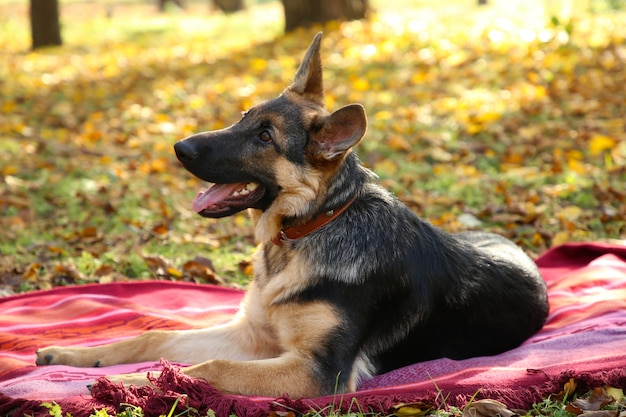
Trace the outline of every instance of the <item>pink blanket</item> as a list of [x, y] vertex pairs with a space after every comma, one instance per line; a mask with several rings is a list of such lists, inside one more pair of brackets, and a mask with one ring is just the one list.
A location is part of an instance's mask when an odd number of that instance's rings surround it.
[[[218, 415], [267, 415], [268, 411], [321, 409], [330, 405], [334, 408], [388, 412], [390, 407], [400, 402], [421, 401], [437, 404], [439, 392], [447, 397], [446, 404], [463, 405], [470, 397], [498, 399], [513, 408], [526, 408], [546, 394], [558, 392], [570, 377], [577, 378], [581, 390], [605, 384], [626, 389], [626, 244], [579, 243], [560, 246], [546, 253], [536, 261], [548, 285], [551, 309], [544, 329], [518, 348], [499, 355], [457, 361], [442, 359], [416, 364], [375, 377], [362, 383], [358, 392], [350, 395], [307, 399], [257, 398], [223, 395], [203, 381], [190, 379], [179, 373], [175, 363], [144, 363], [98, 368], [75, 368], [63, 366], [35, 367], [34, 354], [36, 348], [51, 345], [92, 345], [115, 341], [135, 335], [146, 329], [180, 329], [208, 326], [228, 320], [236, 310], [243, 292], [213, 286], [166, 282], [137, 282], [58, 288], [0, 299], [0, 415], [19, 409], [18, 414], [49, 415], [41, 402], [54, 401], [75, 417], [89, 416], [96, 407], [114, 409], [120, 403], [141, 405], [148, 415], [167, 414], [178, 397], [180, 407], [191, 406], [199, 410], [214, 409]], [[129, 388], [103, 382], [90, 394], [86, 386], [103, 375], [165, 369], [157, 383], [163, 390]]]

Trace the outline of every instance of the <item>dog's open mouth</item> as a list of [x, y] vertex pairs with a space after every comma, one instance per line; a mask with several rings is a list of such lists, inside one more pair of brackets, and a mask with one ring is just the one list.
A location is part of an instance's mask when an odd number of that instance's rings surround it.
[[194, 199], [192, 207], [194, 211], [206, 217], [222, 217], [230, 215], [247, 208], [252, 207], [265, 195], [265, 187], [256, 183], [233, 183], [231, 184], [212, 184], [206, 191], [199, 191]]

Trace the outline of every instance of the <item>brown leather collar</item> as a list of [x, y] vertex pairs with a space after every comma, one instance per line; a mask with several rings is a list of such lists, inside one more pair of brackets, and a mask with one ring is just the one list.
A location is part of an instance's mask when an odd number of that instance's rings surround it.
[[356, 199], [356, 194], [343, 206], [341, 208], [333, 210], [329, 210], [319, 215], [307, 223], [301, 226], [288, 228], [282, 230], [273, 238], [271, 240], [276, 246], [282, 246], [284, 241], [297, 239], [305, 236], [319, 229], [332, 221], [344, 212]]

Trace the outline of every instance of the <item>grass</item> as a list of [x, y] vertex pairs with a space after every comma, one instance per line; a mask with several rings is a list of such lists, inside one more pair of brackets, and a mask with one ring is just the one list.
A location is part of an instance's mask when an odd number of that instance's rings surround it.
[[[580, 8], [566, 18], [549, 20], [541, 3], [494, 1], [490, 7], [478, 9], [472, 0], [458, 0], [435, 7], [427, 2], [373, 3], [378, 12], [369, 22], [339, 23], [281, 36], [281, 10], [279, 2], [254, 3], [244, 12], [226, 16], [210, 10], [204, 2], [189, 1], [189, 10], [158, 14], [155, 5], [128, 1], [101, 3], [61, 2], [65, 46], [30, 53], [27, 14], [24, 5], [1, 0], [0, 39], [4, 56], [0, 76], [9, 81], [1, 114], [2, 170], [0, 252], [7, 266], [0, 273], [4, 285], [26, 290], [73, 282], [54, 271], [58, 264], [74, 264], [85, 281], [156, 277], [145, 256], [164, 256], [178, 269], [196, 254], [209, 257], [226, 281], [242, 285], [250, 278], [248, 265], [254, 245], [251, 224], [245, 215], [214, 221], [198, 218], [187, 207], [201, 183], [185, 174], [176, 163], [170, 146], [177, 140], [198, 130], [222, 128], [233, 122], [241, 110], [279, 93], [289, 82], [312, 32], [324, 28], [327, 98], [329, 108], [355, 101], [365, 104], [370, 118], [369, 134], [357, 150], [365, 164], [379, 173], [382, 183], [426, 219], [453, 232], [477, 227], [505, 234], [534, 255], [568, 240], [620, 239], [626, 235], [623, 185], [626, 145], [623, 140], [622, 97], [612, 97], [610, 85], [622, 83], [623, 74], [610, 51], [619, 47], [621, 12], [591, 14]], [[119, 275], [92, 276], [102, 265], [114, 266]], [[590, 91], [577, 91], [577, 85], [589, 85]], [[601, 75], [595, 72], [598, 65], [607, 67]], [[89, 9], [89, 19], [76, 19]], [[457, 16], [475, 16], [461, 22]], [[27, 274], [34, 267], [41, 273]]]
[[[388, 416], [405, 417], [503, 417], [507, 416], [530, 417], [573, 417], [580, 415], [580, 411], [606, 417], [613, 415], [617, 416], [626, 411], [626, 404], [622, 391], [610, 388], [605, 390], [601, 388], [581, 395], [570, 393], [567, 390], [536, 403], [528, 410], [510, 410], [502, 403], [490, 400], [476, 400], [476, 395], [463, 407], [452, 406], [447, 404], [447, 395], [437, 388], [438, 393], [435, 407], [423, 403], [399, 404], [393, 406], [389, 411]], [[298, 415], [304, 417], [384, 417], [380, 414], [365, 411], [353, 397], [347, 409], [357, 411], [341, 412], [342, 404], [334, 405], [318, 410], [312, 410], [303, 414], [293, 410], [269, 413], [269, 417], [294, 417]], [[142, 408], [127, 404], [121, 404], [119, 412], [112, 414], [104, 409], [94, 411], [90, 417], [145, 417]], [[215, 411], [209, 410], [205, 413], [201, 413], [196, 409], [188, 407], [182, 410], [177, 410], [181, 397], [176, 399], [166, 417], [216, 417]], [[59, 405], [53, 402], [41, 404], [49, 411], [51, 417], [71, 417], [71, 415], [65, 414]], [[593, 404], [593, 397], [599, 393], [608, 399], [602, 405], [598, 404], [577, 408], [586, 401]]]

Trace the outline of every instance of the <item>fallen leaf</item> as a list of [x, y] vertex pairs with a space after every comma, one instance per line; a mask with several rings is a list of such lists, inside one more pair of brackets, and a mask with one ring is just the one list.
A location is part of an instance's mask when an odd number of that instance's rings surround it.
[[392, 149], [398, 151], [406, 152], [411, 150], [411, 148], [412, 148], [410, 144], [406, 139], [399, 135], [392, 135], [388, 140], [388, 146]]
[[607, 386], [605, 387], [604, 387], [606, 394], [611, 397], [617, 402], [621, 402], [624, 398], [624, 394], [623, 389], [619, 388], [611, 387]]
[[615, 401], [613, 397], [609, 396], [602, 387], [597, 387], [592, 392], [590, 396], [586, 398], [579, 398], [567, 404], [566, 408], [569, 411], [576, 414], [582, 414], [587, 412], [600, 410], [607, 405]]
[[463, 213], [457, 217], [457, 219], [460, 223], [469, 228], [474, 228], [479, 226], [483, 223], [477, 217], [470, 213]]
[[401, 417], [420, 417], [426, 415], [432, 408], [432, 406], [426, 403], [422, 402], [413, 402], [411, 403], [400, 403], [396, 405], [392, 406], [390, 412], [394, 415]]
[[78, 271], [74, 265], [65, 263], [63, 264], [59, 264], [54, 267], [54, 273], [58, 276], [62, 276], [71, 280], [76, 281], [80, 280], [85, 281], [86, 279], [85, 275]]
[[271, 411], [269, 415], [269, 417], [295, 417], [295, 413], [294, 413], [290, 411]]
[[121, 282], [128, 281], [128, 278], [127, 278], [116, 270], [113, 266], [109, 265], [102, 265], [96, 269], [93, 274], [98, 280], [98, 283], [102, 284], [116, 282]]
[[557, 217], [563, 219], [569, 220], [572, 221], [577, 219], [583, 214], [583, 210], [580, 207], [576, 206], [568, 206], [563, 208], [557, 212]]
[[39, 277], [40, 269], [41, 271], [42, 266], [39, 262], [35, 262], [31, 264], [30, 264], [21, 275], [23, 280], [26, 281], [34, 282], [38, 281]]
[[587, 417], [618, 417], [620, 411], [616, 410], [598, 410], [596, 411], [590, 411], [580, 414], [580, 416]]
[[610, 137], [598, 134], [593, 136], [589, 142], [589, 151], [592, 156], [596, 156], [601, 154], [606, 151], [614, 148], [617, 144], [616, 140]]
[[563, 392], [564, 396], [571, 397], [574, 393], [575, 392], [577, 387], [577, 383], [575, 379], [574, 378], [570, 378], [568, 382], [564, 384], [564, 387]]
[[179, 279], [183, 277], [183, 273], [173, 266], [172, 262], [168, 259], [162, 256], [154, 256], [144, 255], [142, 257], [146, 263], [149, 269], [153, 272], [155, 276], [163, 278], [174, 278]]
[[249, 260], [244, 260], [240, 262], [239, 262], [238, 266], [241, 272], [247, 276], [252, 276], [253, 274], [253, 263]]
[[519, 415], [506, 407], [506, 405], [496, 400], [484, 399], [482, 400], [473, 401], [465, 407], [464, 406], [462, 417], [511, 417]]
[[191, 278], [199, 279], [207, 283], [223, 285], [225, 281], [218, 275], [217, 275], [213, 269], [212, 262], [206, 258], [196, 257], [195, 259], [187, 262], [183, 265], [182, 270], [184, 275]]

